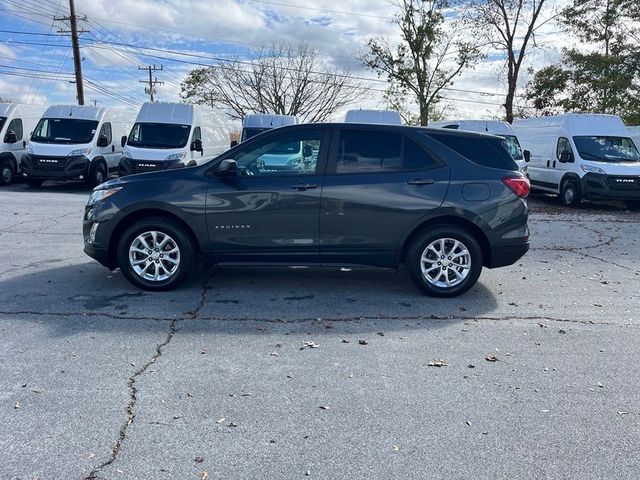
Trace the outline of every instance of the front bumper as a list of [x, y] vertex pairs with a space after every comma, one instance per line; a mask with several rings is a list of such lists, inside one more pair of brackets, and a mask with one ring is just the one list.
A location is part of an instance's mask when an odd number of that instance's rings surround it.
[[134, 159], [127, 157], [121, 157], [119, 164], [119, 176], [125, 176], [134, 174], [151, 172], [165, 170], [171, 168], [178, 168], [184, 166], [181, 161], [174, 161], [142, 160]]
[[583, 198], [590, 199], [606, 199], [635, 200], [640, 199], [640, 176], [637, 175], [633, 176], [611, 175], [592, 173], [586, 173], [581, 180]]
[[113, 269], [117, 267], [116, 260], [109, 249], [113, 223], [108, 220], [99, 222], [98, 219], [105, 220], [97, 210], [104, 208], [104, 204], [99, 206], [86, 206], [83, 221], [83, 226], [84, 252], [107, 268]]
[[70, 180], [87, 179], [91, 162], [89, 158], [85, 156], [62, 157], [33, 155], [25, 154], [22, 158], [20, 166], [23, 177], [36, 180]]

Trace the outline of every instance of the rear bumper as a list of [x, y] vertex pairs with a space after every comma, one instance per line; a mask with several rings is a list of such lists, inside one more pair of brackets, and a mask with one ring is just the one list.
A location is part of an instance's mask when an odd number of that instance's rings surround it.
[[90, 160], [87, 156], [64, 157], [36, 157], [24, 154], [22, 158], [20, 166], [23, 177], [38, 180], [71, 180], [86, 179], [89, 173]]
[[490, 246], [491, 254], [490, 261], [486, 266], [489, 268], [497, 268], [511, 265], [515, 263], [526, 254], [529, 249], [529, 242], [527, 242], [495, 246]]
[[615, 199], [624, 200], [631, 199], [635, 200], [640, 199], [640, 176], [615, 176], [592, 173], [588, 173], [581, 178], [583, 198], [588, 199]]

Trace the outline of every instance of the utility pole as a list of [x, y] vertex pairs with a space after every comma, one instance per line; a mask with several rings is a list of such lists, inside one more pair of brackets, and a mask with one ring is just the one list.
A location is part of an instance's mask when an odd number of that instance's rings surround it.
[[149, 65], [145, 67], [138, 67], [139, 70], [148, 70], [148, 80], [139, 80], [139, 83], [144, 83], [148, 84], [148, 87], [145, 87], [145, 93], [150, 96], [150, 101], [154, 103], [154, 93], [156, 93], [155, 85], [164, 85], [164, 82], [158, 81], [157, 77], [154, 78], [152, 72], [157, 71], [163, 71], [163, 64], [156, 68], [155, 64], [153, 65]]
[[[79, 105], [84, 105], [84, 95], [82, 71], [79, 43], [79, 34], [89, 32], [85, 30], [78, 30], [77, 25], [78, 19], [79, 19], [75, 12], [75, 7], [74, 0], [69, 0], [69, 11], [70, 15], [67, 17], [54, 17], [54, 20], [59, 21], [69, 21], [70, 31], [60, 30], [57, 33], [70, 33], [71, 37], [75, 72], [75, 79], [77, 94], [77, 100]], [[81, 20], [86, 20], [86, 15], [85, 17]]]
[[98, 103], [102, 103], [102, 102], [96, 99], [90, 99], [89, 102], [93, 103], [96, 108], [97, 106]]

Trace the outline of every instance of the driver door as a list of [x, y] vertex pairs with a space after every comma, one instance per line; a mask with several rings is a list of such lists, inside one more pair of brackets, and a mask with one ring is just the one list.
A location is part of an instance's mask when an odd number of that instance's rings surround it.
[[292, 132], [288, 129], [283, 132], [274, 131], [244, 145], [226, 157], [236, 160], [238, 168], [237, 174], [222, 177], [212, 174], [208, 187], [206, 206], [207, 225], [212, 248], [219, 262], [244, 262], [293, 263], [312, 265], [319, 264], [319, 228], [320, 204], [330, 129], [315, 125]]

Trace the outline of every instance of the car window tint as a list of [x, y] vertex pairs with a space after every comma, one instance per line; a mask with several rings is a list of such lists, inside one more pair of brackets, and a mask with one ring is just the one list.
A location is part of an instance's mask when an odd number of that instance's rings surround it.
[[201, 134], [201, 126], [200, 128], [199, 126], [194, 128], [192, 136], [192, 141], [199, 140], [201, 140], [202, 139]]
[[22, 139], [23, 133], [23, 131], [22, 120], [17, 118], [11, 121], [7, 129], [7, 132], [12, 131], [14, 131], [16, 135], [16, 138], [18, 141]]
[[426, 134], [460, 155], [477, 164], [487, 167], [508, 170], [517, 170], [517, 165], [502, 144], [503, 139], [470, 135], [457, 135], [453, 134], [428, 132]]
[[560, 159], [561, 154], [563, 151], [567, 151], [571, 152], [572, 151], [571, 146], [568, 139], [564, 137], [560, 137], [557, 144], [556, 159]]
[[404, 170], [417, 170], [433, 168], [439, 165], [441, 163], [436, 160], [423, 148], [415, 141], [409, 137], [405, 137], [403, 156], [403, 166]]
[[98, 138], [103, 135], [107, 137], [108, 143], [109, 144], [111, 144], [112, 140], [112, 132], [110, 123], [107, 122], [102, 125]]
[[275, 137], [272, 136], [248, 147], [234, 156], [241, 176], [277, 176], [308, 175], [315, 174], [319, 150], [321, 145], [322, 131], [305, 131], [293, 134], [280, 135]]
[[401, 134], [376, 131], [364, 131], [346, 129], [341, 131], [339, 140], [336, 173], [363, 173], [393, 171], [401, 170], [401, 144], [402, 138]]

